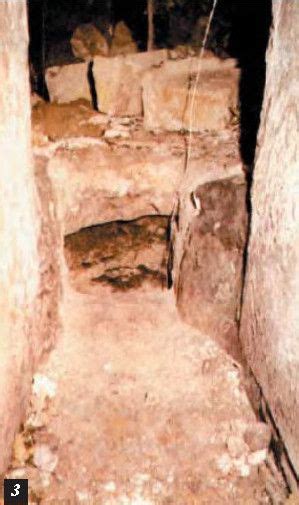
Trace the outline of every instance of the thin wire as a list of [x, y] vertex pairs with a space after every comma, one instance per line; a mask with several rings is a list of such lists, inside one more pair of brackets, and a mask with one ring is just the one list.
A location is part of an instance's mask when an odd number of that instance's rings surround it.
[[[188, 102], [190, 103], [190, 94], [192, 93], [190, 108], [188, 132], [189, 133], [187, 143], [187, 153], [185, 165], [185, 171], [186, 171], [190, 161], [192, 146], [191, 147], [192, 139], [193, 126], [194, 112], [194, 108], [196, 92], [198, 86], [201, 68], [202, 61], [206, 48], [207, 41], [210, 31], [211, 24], [214, 16], [216, 6], [218, 0], [213, 0], [213, 5], [210, 13], [203, 40], [198, 59], [196, 73], [196, 77], [195, 82], [192, 89], [192, 84], [189, 90]], [[190, 83], [192, 77], [190, 75]]]
[[44, 96], [45, 90], [45, 69], [46, 51], [45, 47], [46, 43], [46, 27], [45, 23], [46, 11], [47, 6], [46, 5], [46, 1], [48, 0], [43, 0], [42, 5], [42, 77], [43, 75], [42, 82], [42, 91]]
[[[190, 113], [188, 129], [188, 133], [185, 159], [184, 166], [184, 171], [186, 172], [190, 161], [192, 146], [192, 132], [193, 128], [194, 106], [196, 91], [199, 81], [202, 60], [204, 55], [212, 21], [214, 16], [216, 6], [218, 0], [213, 0], [213, 5], [209, 17], [197, 63], [196, 79], [192, 91], [192, 74], [190, 74], [187, 99], [186, 104], [186, 109], [190, 101], [190, 96], [192, 92], [190, 109]], [[169, 250], [173, 247], [173, 243], [176, 229], [179, 225], [175, 226], [176, 219], [178, 218], [180, 201], [178, 190], [174, 199], [173, 206], [170, 218], [170, 227]], [[167, 269], [168, 271], [168, 281], [172, 286], [173, 282], [172, 272], [173, 270], [173, 252], [169, 257]]]

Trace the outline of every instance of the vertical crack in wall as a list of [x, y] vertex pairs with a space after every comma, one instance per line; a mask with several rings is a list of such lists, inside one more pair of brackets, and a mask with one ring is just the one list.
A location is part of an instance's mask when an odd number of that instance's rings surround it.
[[88, 64], [87, 78], [89, 86], [91, 97], [92, 105], [94, 110], [99, 111], [98, 106], [98, 98], [96, 88], [95, 80], [93, 72], [93, 68], [94, 62], [91, 60]]

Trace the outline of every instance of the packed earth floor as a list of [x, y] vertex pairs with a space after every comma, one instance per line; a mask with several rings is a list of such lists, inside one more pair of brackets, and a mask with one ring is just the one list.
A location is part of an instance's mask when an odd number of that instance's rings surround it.
[[253, 428], [256, 421], [241, 384], [239, 367], [208, 337], [179, 321], [171, 292], [150, 286], [128, 291], [113, 291], [109, 286], [95, 285], [93, 293], [83, 294], [69, 290], [65, 301], [64, 314], [65, 333], [40, 373], [56, 385], [57, 391], [46, 410], [29, 419], [24, 438], [33, 440], [33, 463], [38, 467], [12, 471], [13, 476], [28, 475], [36, 503], [132, 504], [136, 505], [167, 504], [268, 504], [263, 475], [243, 438], [247, 427]]

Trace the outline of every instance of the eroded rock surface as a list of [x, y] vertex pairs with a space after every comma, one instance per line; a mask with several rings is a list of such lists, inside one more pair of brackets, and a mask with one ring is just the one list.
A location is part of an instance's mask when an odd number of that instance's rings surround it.
[[179, 310], [186, 320], [212, 336], [228, 350], [236, 355], [237, 333], [236, 320], [238, 316], [239, 300], [241, 289], [241, 276], [245, 243], [247, 214], [245, 201], [246, 187], [238, 152], [236, 140], [232, 131], [227, 137], [219, 135], [211, 138], [206, 144], [208, 151], [204, 153], [197, 165], [193, 162], [188, 164], [183, 181], [178, 191], [178, 198], [172, 222], [172, 243], [173, 259], [170, 263]]
[[[267, 77], [265, 94], [252, 191], [252, 219], [241, 328], [241, 339], [250, 365], [267, 401], [269, 410], [287, 447], [287, 457], [281, 450], [281, 462], [288, 477], [290, 485], [293, 489], [298, 489], [299, 464], [299, 349], [298, 335], [299, 329], [298, 309], [299, 305], [299, 205], [298, 193], [299, 183], [299, 144], [298, 140], [299, 100], [298, 77], [299, 73], [297, 53], [299, 33], [299, 3], [295, 0], [287, 2], [280, 0], [273, 2], [274, 28], [267, 56]], [[293, 465], [293, 470], [289, 469], [290, 460]]]
[[243, 177], [212, 181], [197, 187], [193, 196], [199, 203], [198, 215], [190, 221], [177, 283], [177, 300], [178, 306], [184, 318], [211, 335], [216, 336], [227, 350], [236, 353], [238, 341], [237, 336], [238, 330], [237, 323], [239, 316], [242, 281], [243, 257], [246, 241], [247, 225], [246, 194], [247, 188]]
[[2, 35], [0, 66], [1, 83], [0, 104], [1, 113], [0, 130], [1, 181], [0, 186], [0, 281], [1, 288], [0, 301], [0, 333], [1, 337], [0, 354], [0, 410], [1, 414], [0, 433], [0, 475], [5, 470], [10, 457], [12, 444], [16, 431], [23, 420], [24, 411], [28, 401], [33, 372], [45, 351], [52, 347], [56, 339], [58, 328], [58, 308], [60, 297], [58, 248], [57, 247], [58, 233], [55, 221], [53, 195], [49, 189], [47, 177], [35, 178], [31, 156], [30, 135], [30, 98], [27, 45], [28, 41], [25, 0], [14, 2], [0, 2], [0, 31]]

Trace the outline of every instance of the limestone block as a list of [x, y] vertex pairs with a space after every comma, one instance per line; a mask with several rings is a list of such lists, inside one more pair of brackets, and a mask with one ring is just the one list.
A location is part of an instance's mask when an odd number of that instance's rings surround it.
[[235, 325], [238, 317], [241, 289], [241, 279], [243, 260], [243, 253], [246, 239], [247, 217], [245, 201], [246, 193], [246, 186], [243, 178], [229, 179], [211, 181], [198, 187], [195, 192], [195, 198], [200, 201], [200, 210], [197, 216], [191, 221], [185, 247], [184, 255], [181, 262], [177, 290], [178, 306], [185, 317], [204, 331], [211, 335], [223, 338], [224, 347], [237, 337]]
[[[166, 130], [171, 131], [188, 130], [191, 125], [191, 131], [214, 130], [224, 129], [231, 117], [231, 109], [237, 108], [238, 96], [238, 71], [231, 60], [222, 61], [215, 57], [208, 57], [202, 61], [199, 79], [194, 93], [195, 78], [198, 62], [194, 57], [179, 61], [169, 61], [159, 69], [152, 69], [145, 73], [142, 83], [143, 89], [143, 103], [145, 127], [150, 130]], [[191, 93], [188, 93], [190, 71], [192, 76]]]
[[85, 99], [91, 102], [91, 97], [87, 75], [88, 71], [88, 67], [87, 63], [78, 63], [69, 65], [49, 67], [46, 72], [45, 78], [50, 97], [51, 102], [62, 103], [66, 103], [80, 99]]
[[184, 320], [213, 337], [220, 345], [238, 358], [237, 335], [237, 320], [239, 316], [239, 307], [241, 288], [241, 276], [247, 224], [247, 211], [245, 202], [246, 186], [236, 136], [232, 131], [197, 137], [195, 145], [199, 150], [202, 137], [204, 143], [203, 150], [196, 155], [194, 150], [178, 190], [177, 202], [174, 208], [171, 230], [170, 245], [170, 255], [168, 271], [174, 286], [179, 311]]
[[66, 148], [59, 148], [49, 161], [47, 170], [55, 191], [58, 206], [57, 210], [59, 218], [62, 223], [64, 234], [69, 234], [89, 226], [116, 220], [129, 220], [137, 218], [143, 215], [170, 215], [174, 194], [181, 178], [183, 167], [182, 159], [176, 156], [172, 156], [170, 150], [145, 150], [122, 148], [117, 149], [104, 142], [100, 141], [96, 144], [84, 145], [75, 144], [73, 148], [70, 143]]
[[141, 78], [145, 71], [154, 66], [158, 66], [167, 59], [167, 50], [156, 50], [158, 51], [147, 52], [109, 58], [95, 57], [94, 62], [93, 71], [97, 93], [99, 110], [110, 115], [123, 116], [142, 115], [142, 95]]

